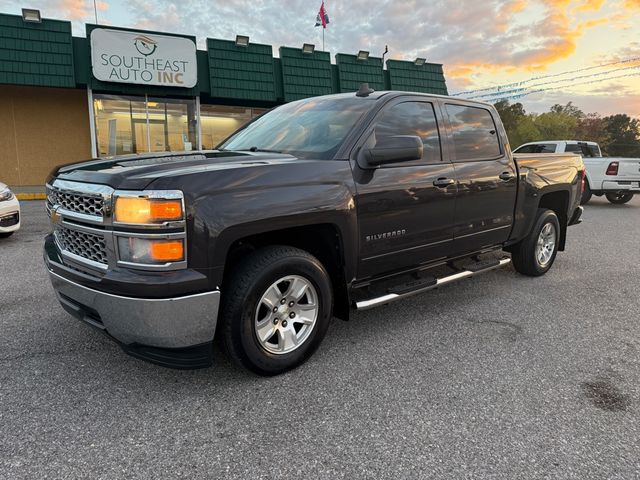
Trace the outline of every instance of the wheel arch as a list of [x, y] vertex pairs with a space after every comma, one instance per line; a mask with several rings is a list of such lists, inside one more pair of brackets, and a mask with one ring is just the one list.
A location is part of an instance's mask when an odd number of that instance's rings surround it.
[[564, 190], [559, 191], [549, 192], [541, 195], [538, 207], [539, 208], [552, 210], [558, 218], [560, 225], [559, 251], [564, 251], [566, 243], [566, 235], [568, 222], [569, 192]]
[[331, 281], [334, 297], [334, 316], [348, 321], [350, 308], [349, 292], [347, 282], [349, 268], [347, 260], [348, 256], [348, 247], [344, 243], [344, 237], [338, 225], [331, 223], [318, 223], [278, 229], [245, 235], [236, 239], [231, 243], [226, 251], [222, 275], [222, 281], [223, 285], [236, 264], [248, 253], [263, 247], [275, 245], [284, 245], [299, 248], [306, 251], [316, 257], [323, 265], [327, 271]]

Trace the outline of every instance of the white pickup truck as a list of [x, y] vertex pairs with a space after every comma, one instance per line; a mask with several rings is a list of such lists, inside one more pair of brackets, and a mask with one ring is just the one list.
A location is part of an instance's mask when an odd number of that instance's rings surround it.
[[640, 158], [603, 157], [599, 145], [594, 142], [567, 140], [561, 141], [542, 141], [526, 143], [515, 149], [513, 154], [524, 153], [574, 153], [582, 155], [586, 170], [586, 175], [581, 204], [587, 203], [593, 195], [600, 196], [605, 195], [609, 202], [616, 204], [623, 204], [629, 202], [635, 193], [640, 193]]

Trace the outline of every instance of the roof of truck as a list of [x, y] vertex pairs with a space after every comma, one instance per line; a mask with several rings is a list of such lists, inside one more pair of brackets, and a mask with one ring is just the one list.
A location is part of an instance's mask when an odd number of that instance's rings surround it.
[[538, 141], [528, 142], [525, 144], [541, 144], [558, 143], [563, 142], [569, 144], [576, 144], [583, 143], [591, 145], [598, 145], [597, 142], [590, 141], [576, 140], [547, 140], [545, 141]]

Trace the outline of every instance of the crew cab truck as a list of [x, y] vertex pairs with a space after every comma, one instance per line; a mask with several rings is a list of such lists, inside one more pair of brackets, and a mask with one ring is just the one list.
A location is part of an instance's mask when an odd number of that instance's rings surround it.
[[48, 207], [54, 230], [45, 240], [44, 257], [58, 300], [67, 312], [110, 335], [130, 354], [173, 368], [195, 368], [211, 365], [214, 335], [237, 363], [261, 375], [274, 375], [295, 367], [311, 355], [323, 339], [332, 316], [348, 320], [350, 308], [362, 310], [389, 303], [514, 262], [517, 271], [534, 277], [549, 271], [559, 250], [564, 249], [568, 226], [579, 223], [582, 209], [579, 205], [584, 167], [579, 155], [512, 155], [499, 117], [492, 105], [439, 96], [397, 92], [374, 92], [364, 85], [359, 92], [306, 99], [276, 107], [232, 135], [214, 151], [151, 154], [95, 160], [58, 168], [48, 177]]
[[574, 153], [582, 156], [586, 169], [586, 175], [581, 204], [586, 205], [593, 195], [600, 196], [604, 195], [611, 204], [624, 204], [630, 201], [636, 193], [640, 193], [640, 158], [603, 157], [599, 145], [595, 142], [568, 140], [562, 141], [543, 141], [526, 143], [517, 148], [513, 153]]

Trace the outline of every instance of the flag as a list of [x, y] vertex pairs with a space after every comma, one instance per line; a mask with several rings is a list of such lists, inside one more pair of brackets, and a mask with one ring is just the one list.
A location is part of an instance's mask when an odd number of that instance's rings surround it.
[[320, 9], [317, 15], [315, 27], [321, 26], [326, 29], [327, 24], [329, 24], [329, 18], [324, 5], [324, 0], [321, 5]]

